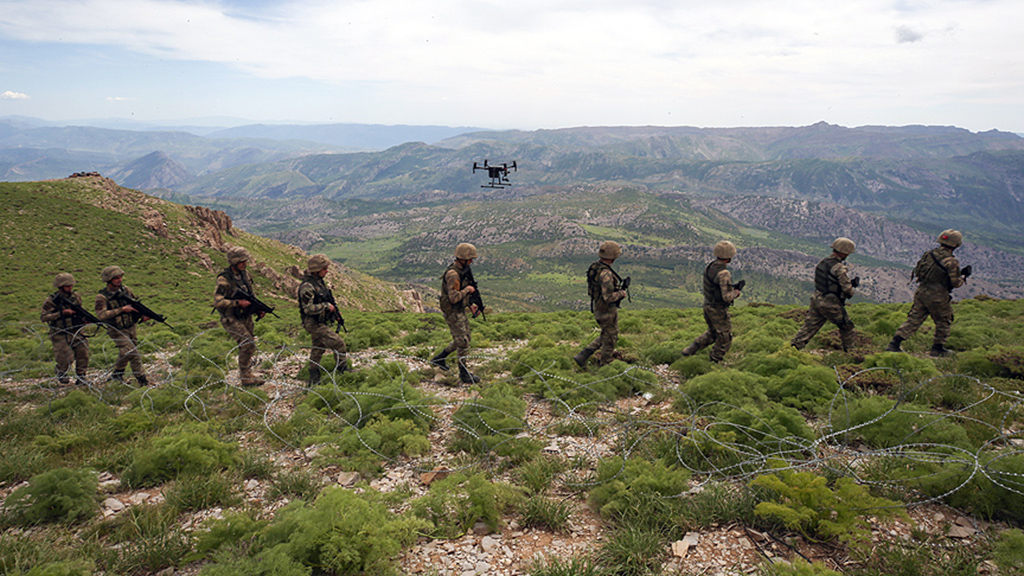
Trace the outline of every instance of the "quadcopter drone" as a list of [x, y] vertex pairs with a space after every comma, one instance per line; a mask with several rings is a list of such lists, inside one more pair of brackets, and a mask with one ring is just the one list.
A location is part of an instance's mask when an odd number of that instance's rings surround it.
[[487, 171], [491, 181], [489, 184], [481, 185], [482, 188], [502, 189], [507, 186], [511, 186], [508, 176], [510, 171], [517, 171], [517, 164], [514, 160], [511, 164], [505, 163], [498, 165], [489, 165], [488, 160], [485, 159], [481, 167], [475, 161], [472, 168], [474, 174], [478, 169]]

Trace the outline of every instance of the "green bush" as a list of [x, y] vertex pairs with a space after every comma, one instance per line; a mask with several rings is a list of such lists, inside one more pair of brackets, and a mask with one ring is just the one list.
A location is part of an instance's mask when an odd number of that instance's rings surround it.
[[361, 495], [339, 487], [331, 487], [322, 491], [316, 501], [310, 505], [297, 501], [280, 510], [275, 521], [264, 533], [264, 544], [271, 554], [275, 550], [308, 567], [339, 575], [384, 574], [394, 572], [390, 559], [415, 541], [419, 535], [431, 529], [431, 524], [419, 518], [395, 513], [369, 493]]
[[239, 503], [240, 499], [235, 492], [235, 481], [226, 477], [222, 474], [190, 474], [179, 476], [164, 492], [167, 505], [178, 512], [202, 510], [215, 507], [229, 507]]
[[910, 354], [891, 352], [882, 352], [882, 353], [866, 356], [862, 364], [863, 368], [888, 368], [894, 370], [906, 381], [914, 381], [938, 375], [939, 373], [934, 364], [931, 360], [917, 357]]
[[1005, 570], [1009, 573], [1024, 573], [1024, 532], [1018, 529], [1010, 529], [1000, 533], [993, 548], [993, 558], [995, 562], [1001, 570]]
[[786, 563], [770, 562], [763, 565], [757, 573], [762, 576], [841, 576], [839, 572], [827, 568], [824, 564], [819, 562], [809, 563], [797, 557], [792, 563]]
[[717, 416], [720, 420], [715, 427], [717, 433], [733, 431], [730, 441], [752, 447], [762, 454], [769, 454], [799, 450], [807, 447], [816, 438], [815, 433], [802, 414], [793, 408], [769, 402], [761, 408], [749, 405], [723, 411]]
[[199, 571], [199, 576], [311, 576], [313, 568], [291, 558], [284, 549], [276, 549], [267, 550], [255, 555], [250, 555], [248, 549], [243, 547], [225, 549], [214, 554], [212, 563], [207, 564]]
[[895, 400], [878, 396], [859, 398], [847, 404], [836, 404], [831, 415], [832, 430], [847, 442], [859, 437], [872, 447], [889, 448], [906, 444], [918, 444], [925, 443], [945, 445], [970, 450], [977, 448], [971, 442], [965, 429], [954, 421], [946, 414], [937, 413], [922, 405], [912, 404], [898, 404]]
[[801, 365], [769, 378], [765, 388], [769, 398], [784, 405], [798, 409], [811, 411], [827, 407], [838, 389], [838, 384], [835, 371], [829, 367]]
[[250, 513], [229, 512], [221, 518], [208, 520], [203, 526], [204, 530], [198, 531], [196, 536], [196, 551], [201, 554], [207, 554], [223, 548], [229, 548], [236, 545], [250, 543], [270, 524], [268, 520], [258, 520]]
[[761, 486], [773, 492], [775, 496], [774, 500], [759, 503], [755, 508], [755, 514], [759, 517], [780, 522], [789, 529], [799, 531], [806, 536], [828, 540], [837, 539], [842, 542], [859, 547], [871, 544], [871, 525], [866, 516], [875, 516], [886, 518], [905, 514], [899, 502], [871, 496], [867, 489], [849, 478], [839, 478], [835, 483], [834, 489], [829, 487], [825, 478], [809, 472], [782, 470], [777, 473], [760, 475], [750, 482], [752, 486]]
[[92, 561], [86, 560], [70, 560], [72, 561], [54, 562], [36, 566], [24, 573], [24, 576], [91, 576], [95, 570], [95, 565]]
[[454, 538], [462, 536], [478, 521], [484, 521], [493, 532], [501, 526], [501, 515], [523, 497], [512, 487], [505, 484], [492, 483], [479, 473], [459, 472], [431, 484], [428, 493], [412, 502], [412, 509], [415, 515], [428, 521], [433, 525], [432, 536], [444, 538]]
[[54, 400], [47, 405], [41, 406], [37, 411], [40, 417], [47, 417], [55, 421], [63, 421], [73, 419], [81, 419], [93, 421], [109, 417], [113, 412], [111, 408], [92, 395], [88, 394], [84, 390], [74, 389], [65, 396]]
[[626, 513], [630, 507], [630, 498], [634, 493], [656, 497], [675, 497], [687, 491], [690, 474], [687, 470], [670, 468], [660, 461], [653, 462], [640, 458], [625, 460], [617, 456], [602, 461], [598, 466], [596, 484], [591, 490], [588, 497], [589, 501], [604, 517], [614, 519]]
[[4, 503], [10, 522], [24, 526], [55, 522], [70, 524], [86, 521], [91, 518], [99, 511], [97, 494], [98, 484], [96, 474], [92, 471], [81, 469], [57, 468], [32, 477], [26, 486], [19, 488], [9, 495]]
[[[767, 378], [752, 373], [731, 369], [709, 373], [690, 379], [680, 389], [687, 395], [674, 403], [675, 409], [681, 413], [690, 413], [694, 407], [701, 407], [703, 412], [714, 414], [742, 405], [752, 403], [758, 406], [767, 402]], [[686, 399], [692, 400], [692, 405]]]
[[614, 530], [595, 553], [598, 563], [617, 576], [645, 576], [658, 570], [663, 562], [666, 549], [663, 536], [655, 531], [639, 528], [627, 527]]
[[525, 430], [525, 415], [526, 403], [517, 389], [505, 383], [496, 383], [481, 392], [479, 397], [465, 401], [452, 418], [452, 425], [457, 431], [450, 447], [454, 450], [463, 450], [475, 454], [484, 454], [492, 452], [500, 456], [505, 456], [517, 461], [525, 461], [535, 456], [540, 450], [539, 442], [527, 437], [519, 437]]
[[162, 434], [151, 441], [149, 447], [136, 452], [131, 463], [122, 478], [122, 482], [128, 487], [139, 487], [154, 486], [184, 474], [205, 474], [228, 467], [235, 463], [238, 457], [235, 445], [219, 441], [196, 427], [168, 427]]

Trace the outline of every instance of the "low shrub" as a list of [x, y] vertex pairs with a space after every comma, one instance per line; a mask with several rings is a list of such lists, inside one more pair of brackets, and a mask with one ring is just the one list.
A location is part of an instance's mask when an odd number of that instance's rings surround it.
[[485, 522], [492, 531], [496, 530], [500, 527], [502, 514], [522, 498], [521, 494], [510, 485], [490, 482], [480, 473], [459, 472], [431, 484], [428, 493], [412, 502], [412, 509], [415, 515], [433, 524], [432, 535], [436, 537], [451, 538], [462, 536], [478, 521]]
[[40, 474], [31, 478], [26, 486], [18, 488], [5, 499], [4, 506], [7, 511], [8, 521], [14, 524], [26, 526], [52, 522], [69, 524], [83, 522], [93, 517], [99, 511], [98, 500], [98, 482], [96, 474], [90, 470], [63, 468], [57, 468]]
[[687, 490], [690, 474], [687, 470], [670, 468], [660, 461], [653, 462], [640, 458], [625, 460], [617, 456], [602, 461], [598, 466], [596, 484], [591, 490], [588, 497], [589, 501], [604, 517], [612, 519], [620, 517], [630, 509], [632, 495], [641, 494], [657, 498], [674, 497], [678, 496]]
[[204, 474], [230, 466], [237, 461], [237, 449], [235, 445], [219, 441], [203, 431], [202, 427], [188, 426], [178, 426], [165, 429], [163, 433], [151, 441], [148, 447], [137, 451], [122, 478], [122, 482], [129, 487], [139, 487], [154, 486], [184, 474]]

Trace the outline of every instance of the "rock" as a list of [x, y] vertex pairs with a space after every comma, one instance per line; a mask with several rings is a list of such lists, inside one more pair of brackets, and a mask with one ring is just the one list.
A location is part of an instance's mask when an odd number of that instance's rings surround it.
[[244, 489], [247, 491], [252, 491], [256, 490], [259, 486], [259, 482], [255, 479], [249, 479], [245, 484]]
[[145, 492], [139, 492], [129, 497], [129, 502], [133, 505], [139, 505], [145, 502], [150, 498], [150, 494]]
[[108, 498], [103, 501], [103, 506], [107, 509], [113, 512], [118, 512], [124, 510], [126, 506], [120, 501], [114, 498]]
[[341, 472], [337, 478], [337, 483], [342, 486], [349, 487], [353, 486], [360, 478], [360, 474], [357, 472]]
[[486, 535], [491, 533], [491, 529], [486, 523], [481, 521], [477, 521], [472, 528], [472, 533], [476, 535]]
[[497, 544], [497, 540], [496, 540], [490, 536], [484, 536], [480, 542], [480, 546], [483, 551], [488, 554], [492, 553]]
[[699, 535], [694, 532], [688, 532], [682, 540], [673, 542], [671, 546], [671, 551], [674, 557], [684, 558], [691, 547], [696, 547], [699, 541]]
[[423, 484], [429, 486], [432, 482], [443, 479], [449, 475], [449, 471], [444, 469], [440, 469], [438, 470], [433, 470], [420, 474], [420, 479]]
[[957, 525], [950, 526], [947, 536], [954, 538], [969, 538], [973, 536], [976, 532], [973, 528], [965, 527]]

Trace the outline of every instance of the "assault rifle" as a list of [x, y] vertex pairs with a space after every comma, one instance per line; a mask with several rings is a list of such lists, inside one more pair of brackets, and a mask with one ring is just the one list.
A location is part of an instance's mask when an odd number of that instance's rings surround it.
[[622, 280], [621, 289], [627, 292], [627, 300], [631, 303], [631, 295], [629, 290], [631, 283], [631, 276], [627, 276], [626, 278]]
[[475, 318], [479, 315], [486, 321], [485, 306], [482, 300], [479, 287], [473, 276], [472, 271], [467, 269], [464, 280], [467, 286], [472, 286], [475, 290], [467, 296], [467, 303], [470, 305], [477, 305], [477, 311], [471, 315]]
[[137, 299], [133, 298], [125, 293], [120, 297], [136, 310], [131, 314], [137, 321], [146, 318], [152, 319], [157, 322], [165, 324], [169, 328], [173, 328], [166, 320], [166, 316], [157, 313]]
[[74, 311], [73, 315], [82, 319], [83, 323], [100, 324], [110, 326], [107, 322], [102, 321], [76, 303], [60, 291], [53, 300], [54, 304], [58, 310], [70, 309]]
[[343, 329], [347, 334], [347, 329], [345, 326], [345, 321], [341, 313], [333, 293], [328, 292], [329, 296], [323, 301], [334, 306], [334, 312], [327, 312], [326, 317], [327, 323], [336, 322], [335, 332], [338, 333], [339, 329]]
[[276, 309], [261, 301], [253, 295], [241, 288], [237, 288], [231, 298], [235, 300], [246, 300], [250, 302], [250, 306], [245, 311], [256, 314], [258, 319], [260, 314], [271, 314], [276, 317], [281, 318], [273, 311]]

